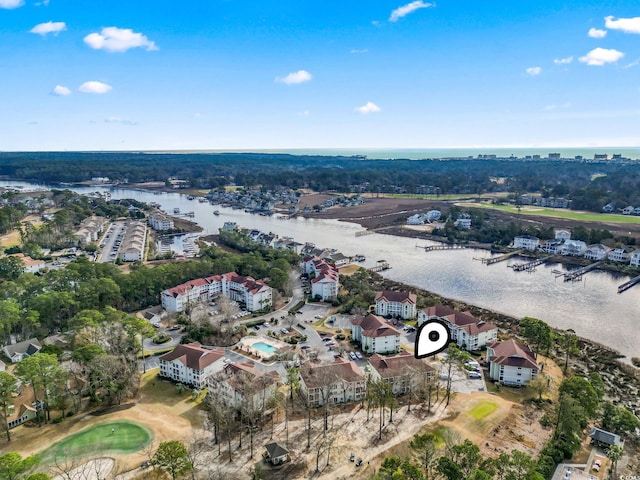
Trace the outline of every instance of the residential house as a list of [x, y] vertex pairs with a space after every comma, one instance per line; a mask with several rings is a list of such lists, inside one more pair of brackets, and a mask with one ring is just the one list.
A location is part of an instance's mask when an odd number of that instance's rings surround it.
[[420, 225], [424, 224], [426, 219], [426, 215], [423, 213], [419, 213], [411, 216], [407, 218], [407, 224], [410, 225]]
[[363, 374], [356, 364], [339, 356], [333, 364], [319, 364], [305, 363], [300, 370], [300, 385], [301, 391], [306, 398], [309, 406], [317, 407], [329, 403], [337, 404], [360, 401], [364, 399], [366, 394], [366, 380]]
[[634, 250], [631, 255], [630, 260], [630, 264], [631, 266], [640, 267], [640, 250]]
[[618, 247], [609, 251], [607, 259], [614, 262], [623, 263], [628, 263], [630, 259], [633, 249], [626, 247]]
[[21, 342], [4, 346], [2, 350], [6, 357], [10, 359], [12, 363], [16, 363], [39, 352], [42, 347], [42, 345], [37, 338], [32, 338]]
[[529, 235], [523, 235], [521, 236], [515, 236], [513, 243], [513, 248], [519, 248], [526, 249], [531, 251], [535, 251], [538, 247], [539, 243], [539, 239], [537, 237]]
[[307, 257], [303, 260], [304, 272], [314, 276], [311, 281], [311, 293], [312, 297], [319, 297], [324, 301], [337, 297], [339, 289], [339, 277], [338, 268], [334, 265], [316, 256], [312, 257]]
[[561, 252], [562, 255], [571, 256], [583, 256], [587, 249], [587, 245], [584, 241], [576, 240], [572, 240], [570, 239], [565, 241], [562, 247]]
[[555, 239], [551, 239], [541, 242], [538, 248], [540, 251], [551, 254], [557, 254], [561, 252], [563, 245], [563, 240]]
[[570, 240], [572, 234], [568, 231], [563, 229], [556, 229], [554, 233], [555, 233], [555, 239], [563, 241]]
[[199, 342], [179, 345], [173, 350], [159, 357], [160, 369], [160, 376], [170, 379], [174, 381], [200, 389], [204, 388], [207, 384], [207, 378], [217, 371], [222, 369], [222, 362], [225, 352], [223, 348], [218, 348], [211, 350], [203, 348]]
[[438, 210], [431, 210], [427, 212], [427, 221], [429, 222], [438, 221], [441, 217], [441, 212]]
[[471, 228], [471, 216], [465, 213], [461, 213], [458, 217], [454, 222], [454, 226], [460, 229], [467, 230]]
[[584, 254], [584, 256], [586, 259], [598, 261], [606, 259], [610, 250], [609, 248], [601, 244], [593, 244], [588, 246]]
[[6, 420], [8, 428], [11, 429], [23, 424], [30, 420], [36, 419], [35, 399], [32, 388], [23, 384], [19, 386], [18, 395], [13, 398], [13, 402], [8, 406], [8, 414]]
[[622, 214], [625, 215], [632, 215], [634, 212], [634, 207], [632, 206], [628, 206], [622, 209]]
[[265, 460], [275, 466], [280, 465], [285, 462], [289, 459], [289, 450], [277, 442], [273, 442], [266, 445], [265, 446], [266, 451], [264, 455]]
[[46, 261], [33, 259], [29, 256], [25, 255], [22, 253], [15, 253], [8, 256], [16, 257], [22, 260], [24, 267], [24, 272], [36, 274], [46, 267]]
[[208, 377], [209, 395], [222, 400], [229, 407], [237, 408], [244, 406], [255, 411], [264, 410], [270, 400], [276, 392], [279, 378], [277, 372], [266, 372], [257, 370], [253, 361], [230, 363], [224, 366], [222, 370]]
[[595, 443], [605, 447], [616, 446], [621, 446], [623, 442], [622, 441], [620, 436], [602, 429], [597, 428], [593, 428], [588, 436], [592, 438], [592, 443]]
[[413, 390], [424, 380], [434, 379], [435, 373], [435, 369], [423, 359], [416, 359], [412, 353], [402, 351], [394, 356], [384, 356], [377, 354], [372, 355], [369, 359], [369, 363], [371, 367], [371, 378], [374, 380], [383, 380], [390, 384], [394, 395], [399, 395], [404, 394]]
[[418, 326], [429, 320], [439, 320], [443, 322], [448, 326], [451, 336], [451, 340], [455, 342], [460, 348], [471, 351], [479, 350], [497, 339], [498, 329], [495, 325], [485, 322], [476, 318], [469, 312], [458, 312], [446, 306], [440, 304], [421, 310], [418, 315]]
[[413, 293], [384, 290], [376, 293], [375, 302], [375, 310], [377, 315], [397, 317], [404, 319], [411, 319], [416, 317], [417, 296]]
[[400, 339], [401, 333], [382, 318], [376, 315], [370, 314], [365, 317], [359, 316], [352, 320], [352, 339], [361, 343], [361, 348], [363, 352], [370, 353], [391, 353], [400, 351]]
[[505, 341], [492, 343], [487, 346], [487, 359], [489, 363], [489, 372], [490, 378], [503, 384], [515, 386], [522, 386], [526, 385], [538, 374], [539, 370], [535, 355], [529, 347], [513, 339], [510, 339]]

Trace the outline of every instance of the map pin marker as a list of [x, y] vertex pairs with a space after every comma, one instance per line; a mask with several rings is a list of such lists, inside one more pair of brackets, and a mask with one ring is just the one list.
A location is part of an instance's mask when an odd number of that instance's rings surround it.
[[450, 340], [450, 333], [446, 324], [439, 320], [429, 320], [421, 325], [417, 330], [415, 344], [414, 356], [419, 359], [434, 355], [446, 349]]

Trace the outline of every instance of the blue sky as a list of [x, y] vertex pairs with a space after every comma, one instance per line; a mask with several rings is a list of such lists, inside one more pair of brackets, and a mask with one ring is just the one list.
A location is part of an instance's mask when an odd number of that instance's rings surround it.
[[146, 1], [0, 0], [0, 150], [101, 150], [367, 148], [640, 146], [640, 4], [635, 1], [472, 1], [287, 1], [253, 0]]

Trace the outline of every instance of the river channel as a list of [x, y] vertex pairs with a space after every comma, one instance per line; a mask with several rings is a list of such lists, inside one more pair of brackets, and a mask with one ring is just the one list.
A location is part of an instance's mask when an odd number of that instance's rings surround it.
[[[299, 242], [312, 242], [321, 247], [335, 248], [347, 255], [364, 254], [367, 259], [363, 265], [368, 268], [384, 258], [393, 268], [382, 273], [385, 277], [431, 291], [445, 297], [456, 299], [515, 317], [529, 316], [539, 318], [553, 326], [564, 329], [572, 328], [580, 335], [616, 349], [628, 358], [640, 356], [640, 285], [619, 295], [616, 287], [630, 278], [599, 271], [588, 272], [579, 282], [564, 282], [562, 277], [556, 278], [552, 271], [566, 269], [562, 264], [544, 264], [532, 272], [515, 272], [507, 266], [523, 260], [515, 258], [488, 266], [476, 259], [490, 255], [484, 250], [450, 250], [425, 252], [421, 247], [430, 243], [425, 241], [379, 234], [373, 234], [355, 237], [355, 233], [364, 230], [360, 225], [332, 220], [295, 218], [289, 219], [261, 216], [190, 200], [184, 195], [176, 193], [157, 194], [147, 191], [109, 187], [68, 187], [74, 191], [84, 194], [99, 191], [108, 191], [113, 199], [134, 198], [140, 201], [159, 203], [164, 211], [171, 213], [178, 207], [182, 213], [194, 211], [193, 220], [204, 228], [204, 233], [218, 233], [218, 229], [227, 221], [237, 222], [238, 226], [292, 237]], [[0, 182], [0, 186], [34, 186], [24, 182]], [[220, 216], [213, 215], [213, 210], [219, 210]]]

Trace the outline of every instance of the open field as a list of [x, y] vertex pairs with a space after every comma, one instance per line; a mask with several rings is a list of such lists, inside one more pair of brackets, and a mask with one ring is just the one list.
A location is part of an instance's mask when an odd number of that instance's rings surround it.
[[392, 193], [370, 194], [363, 194], [363, 198], [376, 196], [383, 198], [400, 198], [417, 199], [435, 201], [439, 201], [456, 200], [476, 198], [483, 198], [487, 199], [492, 198], [505, 198], [508, 196], [508, 192], [498, 192], [496, 193], [474, 194], [396, 194]]
[[522, 206], [520, 212], [514, 205], [496, 205], [487, 203], [461, 202], [457, 205], [469, 208], [482, 208], [486, 209], [497, 210], [514, 214], [525, 214], [567, 219], [585, 222], [601, 222], [625, 224], [640, 224], [640, 217], [628, 215], [597, 213], [593, 212], [577, 211], [565, 209], [557, 209], [529, 206]]

